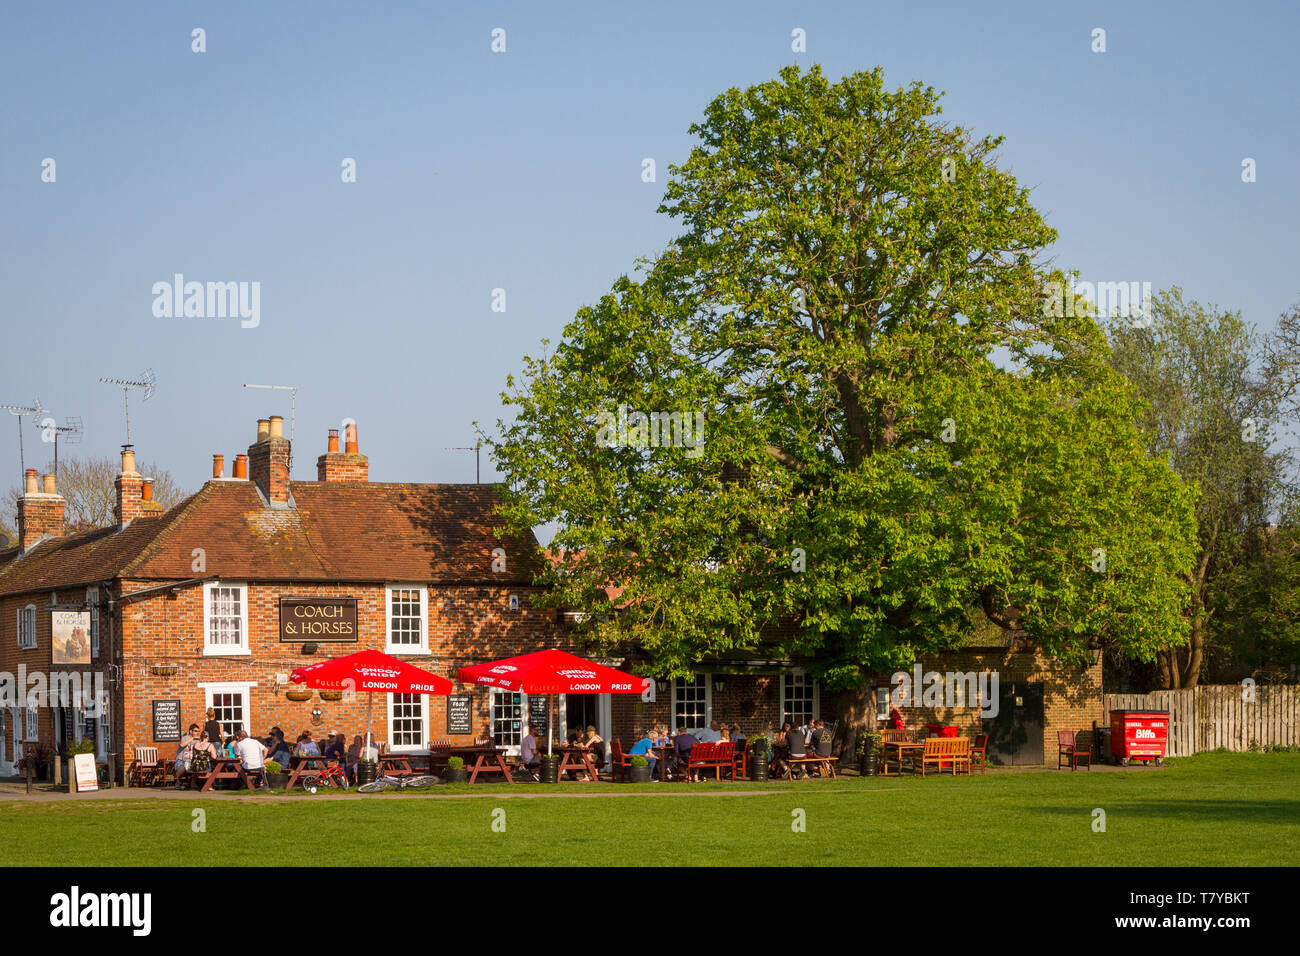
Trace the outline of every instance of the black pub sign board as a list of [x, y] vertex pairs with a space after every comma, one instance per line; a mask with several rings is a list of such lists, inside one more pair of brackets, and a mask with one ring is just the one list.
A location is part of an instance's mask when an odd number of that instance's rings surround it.
[[358, 642], [357, 621], [357, 599], [337, 597], [280, 597], [280, 642], [297, 643], [345, 642], [354, 643]]
[[472, 733], [472, 694], [455, 694], [447, 696], [446, 717], [446, 734], [468, 735]]
[[153, 739], [157, 742], [179, 742], [181, 738], [181, 701], [177, 699], [156, 699], [152, 701]]

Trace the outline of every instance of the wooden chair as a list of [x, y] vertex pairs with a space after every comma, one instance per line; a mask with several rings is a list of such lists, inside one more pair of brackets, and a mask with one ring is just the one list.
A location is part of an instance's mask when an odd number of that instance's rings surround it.
[[429, 752], [429, 771], [433, 774], [438, 774], [446, 769], [451, 744], [449, 738], [444, 737], [430, 741], [428, 746]]
[[620, 739], [615, 738], [611, 740], [611, 759], [610, 763], [611, 779], [616, 782], [620, 780], [626, 781], [628, 770], [631, 766], [632, 757], [624, 752]]
[[1058, 731], [1058, 770], [1064, 766], [1064, 762], [1068, 759], [1072, 771], [1076, 770], [1078, 762], [1083, 761], [1090, 772], [1091, 760], [1091, 748], [1080, 748], [1076, 744], [1074, 731]]
[[979, 734], [975, 738], [970, 750], [970, 758], [972, 766], [976, 761], [980, 765], [982, 775], [985, 771], [987, 755], [988, 734]]
[[[913, 732], [905, 729], [886, 729], [881, 731], [882, 736], [879, 759], [887, 776], [888, 768], [884, 765], [887, 759], [887, 750], [883, 745], [889, 743], [904, 743], [911, 742], [913, 738]], [[902, 772], [901, 757], [898, 762], [898, 773]]]
[[157, 782], [160, 761], [157, 748], [136, 746], [134, 750], [131, 778], [135, 787], [154, 786]]
[[748, 779], [748, 739], [733, 741], [733, 757], [732, 780]]

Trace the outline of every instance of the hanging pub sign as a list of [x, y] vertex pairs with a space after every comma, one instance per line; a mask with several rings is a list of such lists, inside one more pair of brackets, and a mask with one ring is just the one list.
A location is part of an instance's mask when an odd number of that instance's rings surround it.
[[453, 694], [446, 697], [446, 734], [467, 735], [473, 733], [472, 722], [472, 694]]
[[87, 665], [91, 663], [90, 647], [91, 615], [89, 610], [56, 610], [51, 610], [52, 663], [71, 665], [82, 664]]
[[358, 640], [357, 625], [357, 598], [280, 597], [280, 641], [294, 643], [346, 642], [355, 644]]
[[153, 731], [153, 738], [155, 742], [178, 742], [181, 738], [181, 701], [177, 699], [154, 699], [152, 703]]

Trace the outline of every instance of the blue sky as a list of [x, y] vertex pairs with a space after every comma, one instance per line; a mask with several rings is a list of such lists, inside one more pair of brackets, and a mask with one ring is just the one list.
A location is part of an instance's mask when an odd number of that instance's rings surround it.
[[[211, 454], [245, 452], [259, 416], [288, 413], [288, 397], [242, 389], [245, 381], [298, 385], [295, 478], [311, 479], [329, 427], [354, 417], [374, 480], [474, 481], [473, 455], [443, 449], [473, 443], [473, 421], [495, 422], [506, 376], [615, 279], [674, 235], [673, 222], [655, 214], [670, 164], [689, 154], [688, 128], [718, 91], [771, 79], [785, 63], [820, 64], [832, 76], [882, 66], [891, 87], [918, 79], [946, 92], [945, 118], [1006, 139], [1000, 155], [1061, 235], [1053, 254], [1085, 279], [1181, 284], [1189, 297], [1238, 309], [1263, 328], [1300, 297], [1295, 234], [1300, 215], [1297, 7], [1283, 4], [1006, 4], [760, 3], [553, 4], [335, 3], [173, 3], [9, 5], [0, 17], [0, 317], [4, 330], [0, 404], [40, 399], [58, 417], [81, 415], [87, 431], [78, 453], [113, 454], [123, 440], [121, 392], [96, 380], [154, 369], [159, 387], [149, 404], [132, 403], [132, 429], [138, 456], [168, 468], [191, 490], [209, 474]], [[261, 282], [261, 324], [245, 330], [237, 319], [155, 318], [151, 286], [178, 273], [188, 280]], [[19, 480], [15, 428], [0, 419], [1, 485]], [[28, 427], [28, 465], [46, 463], [35, 429]], [[641, 182], [642, 158], [657, 159], [659, 182]], [[356, 158], [357, 183], [339, 181], [343, 158]], [[1242, 158], [1257, 160], [1257, 182], [1241, 182]], [[491, 30], [506, 29], [506, 53], [491, 52]], [[807, 53], [791, 52], [792, 29], [806, 30]], [[192, 28], [206, 30], [206, 53], [191, 52]], [[1091, 52], [1093, 28], [1106, 29], [1106, 53]], [[505, 288], [507, 312], [491, 311], [492, 289]], [[40, 181], [44, 158], [56, 160], [56, 183]]]

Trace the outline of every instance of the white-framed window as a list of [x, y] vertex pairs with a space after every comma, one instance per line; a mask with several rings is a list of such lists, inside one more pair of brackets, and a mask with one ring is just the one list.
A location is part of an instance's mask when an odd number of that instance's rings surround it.
[[711, 721], [711, 682], [709, 674], [696, 674], [688, 678], [677, 678], [672, 681], [672, 733], [680, 726], [692, 731], [708, 727]]
[[781, 701], [782, 721], [788, 721], [795, 727], [804, 726], [812, 719], [818, 716], [818, 689], [816, 680], [801, 670], [797, 669], [783, 674]]
[[428, 653], [427, 628], [427, 611], [428, 605], [427, 588], [418, 586], [391, 585], [386, 587], [386, 652], [391, 653]]
[[86, 601], [90, 608], [90, 635], [91, 655], [92, 659], [99, 655], [99, 590], [97, 586], [91, 586], [86, 588]]
[[876, 721], [884, 721], [888, 720], [891, 706], [891, 695], [893, 688], [888, 686], [875, 687], [875, 699]]
[[388, 701], [388, 750], [395, 752], [427, 751], [428, 718], [427, 695], [391, 693], [387, 695]]
[[37, 616], [37, 608], [33, 603], [17, 609], [17, 646], [21, 649], [34, 649], [37, 645], [37, 632], [36, 628]]
[[24, 740], [30, 742], [37, 742], [39, 735], [38, 712], [36, 707], [25, 707], [25, 716]]
[[204, 656], [249, 655], [247, 585], [218, 582], [204, 585]]
[[250, 708], [251, 688], [256, 686], [256, 682], [225, 682], [221, 683], [201, 683], [197, 685], [205, 691], [205, 709], [212, 708], [215, 712], [215, 719], [222, 724], [222, 729], [226, 736], [233, 736], [240, 728], [252, 732]]
[[490, 690], [490, 715], [492, 734], [496, 745], [507, 748], [508, 753], [517, 755], [525, 732], [524, 723], [527, 710], [527, 694], [494, 688]]

